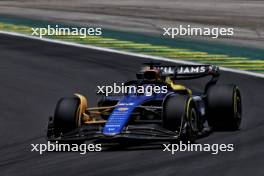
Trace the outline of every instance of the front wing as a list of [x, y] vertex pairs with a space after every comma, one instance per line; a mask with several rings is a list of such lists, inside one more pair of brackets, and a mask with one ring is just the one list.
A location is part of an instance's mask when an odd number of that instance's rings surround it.
[[70, 132], [65, 134], [58, 137], [56, 137], [52, 135], [48, 135], [48, 140], [51, 141], [71, 142], [78, 141], [83, 141], [98, 140], [109, 141], [109, 142], [117, 140], [127, 139], [134, 140], [155, 141], [168, 141], [177, 140], [181, 137], [179, 132], [173, 132], [161, 127], [160, 125], [154, 124], [144, 124], [142, 125], [128, 125], [120, 134], [114, 135], [107, 135], [103, 134], [103, 131], [101, 127], [89, 125], [85, 125]]

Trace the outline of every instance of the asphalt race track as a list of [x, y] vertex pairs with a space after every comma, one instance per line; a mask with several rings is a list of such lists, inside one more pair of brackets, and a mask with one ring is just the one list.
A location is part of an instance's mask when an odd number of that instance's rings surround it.
[[[205, 138], [198, 140], [199, 143], [233, 143], [235, 147], [235, 152], [223, 152], [215, 155], [205, 152], [179, 152], [173, 155], [167, 152], [162, 152], [162, 148], [123, 149], [119, 151], [105, 151], [98, 153], [92, 152], [82, 156], [78, 153], [59, 153], [51, 152], [40, 155], [36, 152], [31, 152], [31, 143], [45, 143], [45, 132], [48, 116], [52, 115], [57, 101], [60, 97], [69, 96], [78, 91], [89, 97], [89, 105], [95, 105], [96, 100], [95, 91], [97, 85], [105, 85], [134, 78], [136, 72], [144, 59], [122, 55], [49, 43], [4, 35], [0, 35], [0, 154], [0, 176], [27, 176], [32, 175], [36, 176], [57, 175], [87, 175], [91, 176], [100, 175], [150, 175], [154, 176], [173, 175], [199, 175], [203, 176], [210, 175], [218, 176], [249, 175], [264, 175], [263, 165], [264, 161], [264, 111], [263, 101], [264, 79], [226, 72], [223, 73], [219, 83], [233, 83], [238, 85], [242, 91], [243, 105], [243, 119], [241, 131], [233, 132], [216, 132]], [[203, 84], [198, 81], [194, 81], [189, 84], [198, 90]]]

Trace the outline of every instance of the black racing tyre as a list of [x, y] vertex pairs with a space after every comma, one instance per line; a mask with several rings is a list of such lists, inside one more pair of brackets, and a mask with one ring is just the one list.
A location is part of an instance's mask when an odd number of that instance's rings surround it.
[[69, 132], [78, 127], [79, 121], [79, 112], [80, 102], [79, 98], [75, 97], [71, 98], [61, 98], [58, 102], [56, 107], [53, 121], [54, 125], [54, 129], [55, 135], [60, 135], [61, 133], [63, 134]]
[[191, 99], [189, 99], [189, 102], [187, 106], [187, 124], [185, 130], [185, 136], [186, 140], [190, 141], [191, 142], [195, 142], [196, 139], [198, 135], [198, 131], [199, 125], [198, 126], [200, 119], [199, 114], [195, 105], [194, 101]]
[[166, 129], [168, 129], [172, 131], [179, 131], [182, 139], [187, 140], [194, 142], [197, 137], [198, 129], [198, 120], [199, 116], [194, 103], [191, 97], [187, 95], [176, 94], [166, 98], [163, 104], [163, 113], [162, 117], [163, 125]]
[[221, 130], [219, 131], [228, 130], [238, 130], [240, 127], [242, 116], [242, 111], [241, 94], [237, 86], [233, 85], [214, 85], [210, 87], [209, 86], [207, 93], [207, 118], [209, 126], [210, 126], [215, 130]]

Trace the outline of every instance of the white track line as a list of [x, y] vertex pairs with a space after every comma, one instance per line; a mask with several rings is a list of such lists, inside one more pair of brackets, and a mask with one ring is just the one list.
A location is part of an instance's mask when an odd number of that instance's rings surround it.
[[[19, 37], [28, 38], [30, 39], [43, 41], [51, 43], [59, 44], [76, 47], [82, 48], [86, 48], [101, 51], [115, 53], [119, 54], [132, 56], [155, 60], [166, 61], [179, 64], [191, 64], [195, 65], [200, 63], [190, 62], [191, 61], [177, 60], [172, 59], [156, 56], [152, 56], [144, 54], [140, 54], [129, 52], [106, 48], [88, 45], [84, 45], [76, 43], [68, 42], [57, 40], [36, 37], [18, 33], [12, 32], [0, 31], [0, 34], [4, 34]], [[234, 69], [222, 67], [219, 68], [224, 71], [242, 74], [253, 76], [257, 77], [264, 78], [264, 74], [257, 73], [241, 70]]]

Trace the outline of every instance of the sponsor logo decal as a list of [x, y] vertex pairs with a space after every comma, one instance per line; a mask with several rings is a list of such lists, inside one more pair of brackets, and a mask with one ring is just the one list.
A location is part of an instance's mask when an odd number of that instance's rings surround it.
[[204, 66], [195, 66], [191, 67], [179, 67], [178, 71], [176, 72], [180, 74], [184, 74], [188, 73], [186, 74], [191, 73], [189, 74], [196, 73], [204, 73], [206, 71], [206, 67]]
[[122, 106], [133, 106], [135, 104], [133, 103], [120, 103], [117, 105]]
[[167, 74], [174, 74], [175, 67], [172, 67], [168, 66], [166, 67], [157, 67], [158, 69], [162, 71], [162, 73]]
[[129, 109], [125, 107], [122, 107], [118, 108], [118, 110], [119, 111], [123, 112], [128, 110]]

